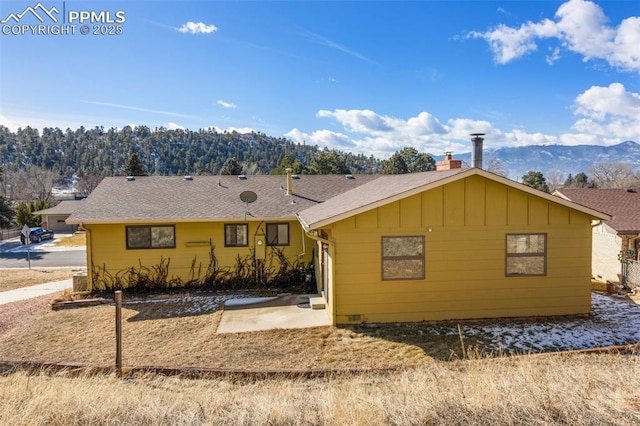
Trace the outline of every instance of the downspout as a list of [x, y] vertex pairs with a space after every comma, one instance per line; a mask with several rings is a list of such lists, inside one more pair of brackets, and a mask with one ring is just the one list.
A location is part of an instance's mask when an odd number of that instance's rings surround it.
[[91, 233], [89, 228], [85, 228], [85, 232], [87, 257], [87, 290], [83, 291], [73, 292], [72, 295], [88, 295], [92, 293], [93, 284], [92, 279], [93, 276], [91, 268], [93, 264], [92, 261], [92, 252], [91, 247], [92, 249], [91, 238]]
[[[335, 286], [330, 296], [331, 302], [331, 324], [336, 326], [337, 320], [336, 305], [335, 300], [336, 302]], [[313, 233], [305, 230], [305, 235], [306, 235], [313, 240], [326, 244], [331, 248], [335, 247], [332, 242]], [[335, 269], [331, 268], [333, 274], [331, 275], [335, 276]], [[335, 279], [330, 280], [335, 284]], [[319, 253], [318, 256], [322, 256], [322, 253]], [[334, 257], [332, 255], [332, 260]]]
[[303, 229], [302, 238], [302, 252], [297, 255], [298, 262], [300, 262], [300, 260], [306, 253], [306, 249], [305, 238], [306, 232], [302, 227], [302, 225], [301, 224], [301, 229]]

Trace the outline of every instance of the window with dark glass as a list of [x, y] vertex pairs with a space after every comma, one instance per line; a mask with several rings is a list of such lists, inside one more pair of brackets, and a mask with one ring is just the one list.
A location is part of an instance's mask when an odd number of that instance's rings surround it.
[[271, 223], [266, 225], [266, 231], [267, 245], [273, 246], [282, 245], [289, 245], [289, 223]]
[[546, 275], [547, 242], [547, 234], [506, 234], [506, 276], [542, 276]]
[[417, 280], [425, 278], [425, 241], [424, 236], [382, 236], [382, 280]]
[[248, 224], [225, 224], [225, 246], [230, 247], [239, 247], [248, 245]]
[[175, 226], [172, 225], [168, 226], [126, 226], [126, 235], [127, 249], [145, 249], [168, 248], [175, 248]]

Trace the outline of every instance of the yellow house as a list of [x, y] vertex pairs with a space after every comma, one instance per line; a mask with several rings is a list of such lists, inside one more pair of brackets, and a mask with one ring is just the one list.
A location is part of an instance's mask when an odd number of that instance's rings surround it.
[[217, 288], [240, 288], [248, 283], [265, 283], [299, 277], [298, 268], [307, 269], [312, 259], [313, 241], [306, 236], [298, 222], [295, 213], [376, 178], [376, 176], [289, 176], [189, 176], [107, 177], [66, 221], [70, 224], [82, 225], [86, 229], [88, 281], [90, 290], [129, 288], [138, 286], [165, 287], [208, 285]]
[[267, 281], [302, 267], [314, 271], [320, 300], [333, 324], [575, 314], [590, 312], [591, 234], [592, 220], [608, 220], [608, 215], [550, 195], [477, 168], [455, 169], [402, 175], [312, 176], [226, 176], [105, 178], [80, 209], [73, 213], [68, 222], [83, 225], [87, 230], [87, 263], [91, 288], [124, 288], [134, 285], [155, 286], [162, 281], [170, 286], [229, 283], [240, 287], [243, 280]]
[[590, 312], [591, 247], [591, 221], [610, 219], [608, 215], [550, 195], [477, 168], [471, 168], [403, 175], [384, 176], [302, 211], [297, 215], [306, 232], [316, 240], [318, 277], [332, 323], [403, 322], [451, 319], [585, 314]]

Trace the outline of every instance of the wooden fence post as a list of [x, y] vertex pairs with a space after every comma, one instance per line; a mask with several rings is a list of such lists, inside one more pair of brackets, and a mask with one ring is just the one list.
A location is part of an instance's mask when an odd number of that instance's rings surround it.
[[116, 316], [116, 372], [118, 377], [122, 377], [122, 317], [121, 319], [122, 311], [122, 292], [119, 290], [115, 292]]

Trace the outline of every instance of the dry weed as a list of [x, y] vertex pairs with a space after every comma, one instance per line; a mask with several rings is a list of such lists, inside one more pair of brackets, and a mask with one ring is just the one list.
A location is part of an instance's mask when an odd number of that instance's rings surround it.
[[427, 366], [395, 373], [332, 377], [321, 379], [278, 379], [243, 381], [219, 379], [197, 380], [146, 375], [120, 380], [115, 377], [90, 376], [72, 377], [62, 373], [52, 374], [39, 373], [31, 376], [21, 372], [0, 376], [0, 424], [24, 425], [51, 424], [152, 424], [156, 425], [251, 424], [301, 424], [398, 425], [421, 424], [475, 425], [514, 424], [631, 425], [640, 423], [637, 383], [640, 366], [638, 358], [615, 355], [542, 356], [431, 363]]

